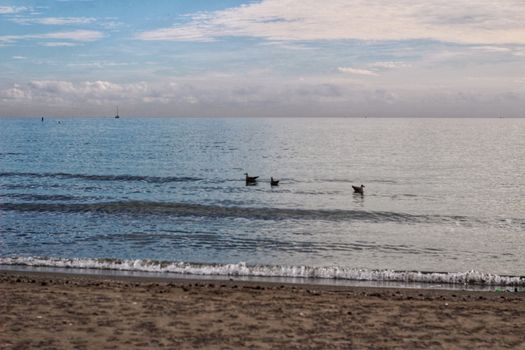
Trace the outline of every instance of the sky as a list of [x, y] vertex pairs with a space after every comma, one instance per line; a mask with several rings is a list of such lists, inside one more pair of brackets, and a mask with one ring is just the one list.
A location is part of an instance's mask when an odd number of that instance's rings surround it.
[[258, 1], [206, 0], [78, 0], [16, 1], [0, 0], [0, 117], [35, 116], [112, 116], [118, 104], [120, 116], [236, 117], [525, 117], [525, 0], [262, 0]]

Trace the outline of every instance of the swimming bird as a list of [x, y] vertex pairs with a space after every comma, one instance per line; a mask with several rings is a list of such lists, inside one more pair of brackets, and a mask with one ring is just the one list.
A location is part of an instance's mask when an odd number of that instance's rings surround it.
[[279, 180], [275, 180], [273, 179], [275, 178], [271, 177], [271, 181], [270, 182], [271, 186], [278, 186], [279, 184]]
[[363, 194], [364, 194], [364, 188], [365, 186], [361, 184], [361, 186], [356, 186], [352, 185], [352, 187], [354, 191], [354, 193]]
[[257, 179], [260, 176], [249, 176], [248, 173], [245, 173], [245, 178], [246, 184], [255, 184]]

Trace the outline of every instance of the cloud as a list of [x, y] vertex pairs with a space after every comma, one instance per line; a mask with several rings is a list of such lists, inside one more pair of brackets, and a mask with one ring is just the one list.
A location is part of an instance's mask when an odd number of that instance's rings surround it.
[[410, 65], [404, 62], [394, 61], [384, 61], [380, 62], [375, 62], [368, 64], [369, 67], [385, 69], [393, 69], [409, 67]]
[[267, 42], [260, 43], [259, 46], [276, 47], [280, 49], [290, 50], [297, 51], [306, 51], [311, 50], [314, 48], [303, 45], [296, 43], [291, 43], [287, 41], [265, 41]]
[[6, 101], [13, 100], [26, 100], [30, 97], [28, 89], [22, 87], [18, 84], [13, 84], [13, 86], [9, 88], [2, 90], [0, 90], [0, 100]]
[[99, 104], [105, 101], [117, 100], [124, 96], [130, 96], [130, 98], [136, 98], [142, 95], [148, 95], [149, 87], [147, 83], [142, 82], [131, 84], [118, 84], [107, 81], [89, 81], [77, 82], [58, 80], [36, 80], [23, 85], [19, 84], [15, 84], [11, 87], [0, 91], [0, 99], [8, 100], [11, 99], [21, 99], [30, 100], [34, 102], [57, 103], [68, 105], [81, 102]]
[[184, 28], [167, 28], [150, 31], [141, 33], [137, 36], [140, 40], [151, 41], [162, 41], [169, 40], [182, 41], [205, 42], [210, 42], [215, 40], [213, 35], [206, 33], [207, 31], [197, 25], [197, 27], [193, 27], [189, 26]]
[[16, 42], [22, 40], [43, 39], [58, 40], [68, 40], [82, 42], [88, 42], [97, 40], [102, 38], [105, 36], [102, 32], [90, 30], [76, 30], [74, 31], [56, 32], [41, 34], [12, 35], [8, 35], [0, 36], [0, 44], [5, 43], [11, 43]]
[[120, 83], [100, 80], [88, 81], [42, 80], [13, 84], [0, 89], [1, 116], [34, 115], [44, 114], [61, 116], [82, 115], [111, 115], [116, 104], [121, 106], [122, 114], [138, 116], [357, 116], [457, 116], [484, 116], [499, 115], [503, 109], [508, 116], [522, 116], [525, 99], [525, 89], [516, 82], [520, 89], [514, 89], [504, 83], [490, 91], [472, 88], [476, 83], [460, 88], [451, 85], [421, 89], [421, 85], [396, 87], [388, 84], [373, 85], [360, 84], [343, 77], [307, 77], [301, 80], [258, 72], [238, 75], [211, 74], [183, 77], [158, 82], [146, 82]]
[[0, 14], [13, 14], [29, 10], [29, 8], [28, 7], [24, 7], [6, 6], [0, 6]]
[[507, 47], [489, 46], [474, 46], [476, 47], [472, 47], [471, 49], [489, 53], [507, 53], [512, 51], [511, 49]]
[[348, 67], [338, 67], [338, 71], [345, 73], [357, 75], [373, 76], [377, 76], [380, 75], [373, 71], [365, 69], [360, 69]]
[[40, 46], [51, 47], [72, 47], [80, 45], [78, 43], [70, 42], [40, 42], [39, 44]]
[[57, 39], [64, 40], [83, 41], [81, 42], [90, 41], [94, 41], [102, 38], [104, 35], [102, 32], [90, 30], [74, 30], [76, 31], [62, 32], [57, 32], [38, 35], [34, 35], [35, 38], [42, 39]]
[[50, 106], [61, 109], [66, 108], [74, 109], [80, 107], [89, 109], [95, 106], [109, 105], [113, 106], [115, 102], [122, 101], [122, 96], [138, 97], [148, 95], [148, 87], [146, 83], [124, 84], [118, 84], [106, 81], [92, 81], [76, 82], [56, 80], [37, 80], [24, 84], [16, 84], [0, 91], [0, 101], [13, 106], [43, 106], [47, 107]]
[[23, 56], [13, 56], [12, 59], [19, 60], [24, 60], [28, 58], [24, 56]]
[[432, 40], [465, 44], [477, 44], [484, 45], [512, 43], [517, 44], [525, 44], [525, 7], [522, 0], [508, 0], [504, 2], [485, 0], [457, 0], [453, 2], [446, 0], [401, 0], [397, 1], [383, 0], [370, 1], [360, 0], [334, 0], [327, 2], [315, 0], [265, 0], [219, 11], [195, 13], [189, 17], [189, 21], [170, 27], [140, 33], [137, 38], [141, 40], [205, 41], [212, 41], [222, 37], [251, 37], [279, 41], [351, 40], [388, 41], [413, 40]]
[[285, 101], [309, 101], [317, 99], [331, 100], [344, 99], [344, 88], [336, 83], [330, 83], [314, 81], [304, 81], [300, 83], [282, 82], [275, 85], [271, 82], [260, 82], [250, 83], [251, 78], [240, 76], [227, 76], [218, 74], [202, 76], [197, 79], [189, 78], [180, 78], [175, 81], [153, 82], [141, 82], [122, 84], [102, 80], [77, 82], [58, 80], [35, 80], [23, 85], [17, 84], [0, 91], [0, 101], [17, 100], [21, 102], [68, 105], [87, 104], [98, 105], [121, 102], [128, 104], [167, 104], [171, 105], [186, 104], [212, 109], [224, 106], [244, 106], [257, 105], [262, 107], [269, 101], [280, 104], [286, 95]]
[[10, 19], [11, 21], [16, 23], [25, 25], [29, 24], [52, 25], [77, 25], [94, 23], [96, 20], [95, 18], [85, 17], [53, 17], [33, 18], [15, 17]]
[[99, 62], [76, 63], [71, 63], [67, 64], [67, 66], [72, 67], [80, 67], [93, 68], [97, 68], [114, 67], [123, 66], [127, 66], [131, 63], [123, 62], [102, 61], [97, 61]]

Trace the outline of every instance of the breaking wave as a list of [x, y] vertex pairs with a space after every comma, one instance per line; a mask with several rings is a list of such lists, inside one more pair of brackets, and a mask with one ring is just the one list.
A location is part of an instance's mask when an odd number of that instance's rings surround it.
[[87, 269], [184, 274], [189, 275], [202, 275], [257, 277], [273, 277], [311, 279], [321, 279], [413, 283], [456, 284], [487, 286], [525, 286], [525, 276], [516, 276], [500, 275], [476, 271], [460, 272], [428, 272], [360, 269], [336, 266], [320, 267], [302, 266], [250, 265], [243, 262], [235, 264], [201, 264], [195, 263], [149, 260], [93, 259], [74, 259], [23, 257], [5, 257], [0, 259], [0, 265]]

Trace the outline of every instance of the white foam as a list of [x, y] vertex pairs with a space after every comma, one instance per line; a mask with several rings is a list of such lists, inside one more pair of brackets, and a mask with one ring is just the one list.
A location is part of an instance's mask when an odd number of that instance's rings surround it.
[[40, 267], [75, 268], [164, 273], [172, 273], [198, 275], [273, 277], [327, 279], [388, 282], [458, 284], [497, 286], [525, 286], [525, 277], [515, 276], [506, 276], [476, 271], [460, 272], [427, 272], [360, 269], [336, 266], [320, 267], [298, 266], [260, 265], [249, 265], [243, 262], [235, 264], [201, 264], [182, 262], [170, 262], [150, 260], [87, 259], [71, 259], [28, 257], [5, 257], [0, 259], [0, 265], [12, 265]]

